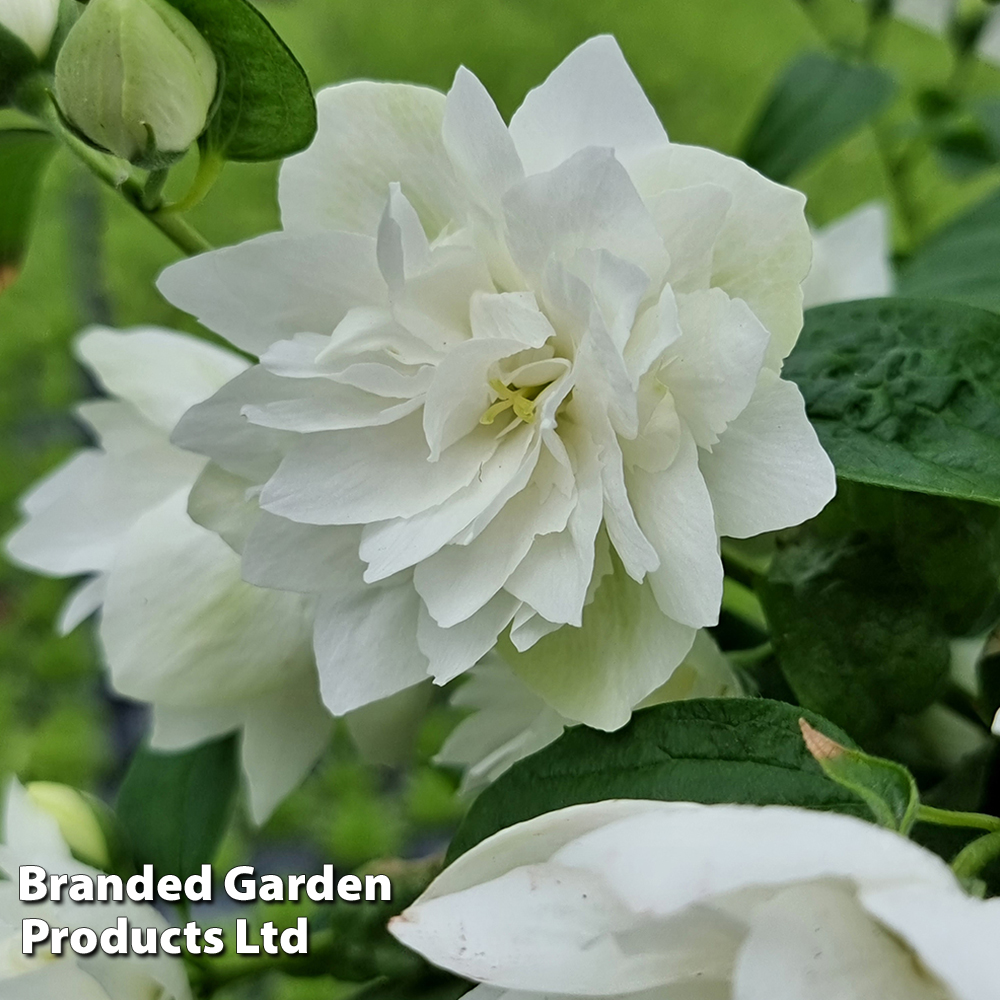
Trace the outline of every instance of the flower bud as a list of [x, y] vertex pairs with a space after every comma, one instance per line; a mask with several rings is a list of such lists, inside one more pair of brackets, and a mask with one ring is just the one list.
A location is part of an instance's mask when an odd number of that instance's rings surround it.
[[91, 0], [61, 49], [56, 66], [56, 99], [67, 121], [91, 143], [137, 165], [150, 168], [163, 167], [179, 158], [204, 130], [217, 88], [217, 64], [211, 48], [191, 23], [165, 0]]
[[40, 781], [28, 784], [24, 787], [33, 805], [57, 821], [61, 835], [74, 855], [81, 860], [98, 868], [108, 868], [110, 855], [107, 838], [93, 807], [84, 794], [68, 786], [56, 783]]
[[0, 25], [27, 45], [38, 59], [42, 60], [49, 50], [57, 24], [59, 8], [59, 0], [0, 0]]

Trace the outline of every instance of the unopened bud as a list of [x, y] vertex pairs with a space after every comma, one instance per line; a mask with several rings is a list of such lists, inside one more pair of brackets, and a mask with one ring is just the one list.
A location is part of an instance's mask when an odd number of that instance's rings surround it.
[[59, 9], [59, 0], [0, 0], [0, 25], [23, 42], [39, 60], [44, 59], [51, 45], [57, 24]]
[[71, 851], [79, 859], [97, 868], [108, 868], [110, 857], [108, 844], [105, 833], [92, 805], [82, 793], [68, 786], [56, 783], [39, 781], [28, 784], [25, 789], [30, 800], [39, 809], [55, 820], [63, 837]]
[[165, 167], [180, 157], [205, 129], [217, 87], [218, 67], [211, 48], [191, 23], [166, 0], [91, 0], [65, 41], [57, 59], [55, 84], [57, 103], [68, 122], [91, 143], [137, 165], [150, 168]]

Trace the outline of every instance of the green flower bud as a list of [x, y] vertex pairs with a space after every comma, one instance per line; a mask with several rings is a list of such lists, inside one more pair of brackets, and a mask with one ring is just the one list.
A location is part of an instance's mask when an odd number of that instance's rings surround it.
[[68, 847], [77, 858], [95, 867], [107, 869], [109, 863], [109, 847], [105, 833], [92, 805], [84, 794], [68, 786], [56, 783], [39, 781], [28, 784], [25, 789], [32, 803], [55, 820]]
[[137, 165], [150, 168], [164, 167], [179, 158], [205, 129], [217, 88], [218, 68], [212, 49], [191, 23], [165, 0], [92, 0], [65, 40], [56, 64], [55, 87], [57, 103], [69, 124], [91, 143]]

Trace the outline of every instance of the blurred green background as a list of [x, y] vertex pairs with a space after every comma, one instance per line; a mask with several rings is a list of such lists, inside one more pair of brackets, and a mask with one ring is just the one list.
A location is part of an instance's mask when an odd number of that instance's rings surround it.
[[[462, 62], [480, 77], [506, 117], [572, 48], [595, 33], [613, 32], [674, 140], [737, 153], [775, 78], [797, 53], [825, 47], [817, 23], [828, 38], [860, 32], [864, 9], [852, 0], [812, 0], [812, 15], [796, 0], [262, 0], [258, 5], [305, 67], [315, 88], [355, 77], [422, 82], [445, 90]], [[36, 233], [20, 279], [0, 296], [0, 533], [6, 533], [16, 520], [16, 497], [84, 439], [69, 415], [71, 405], [92, 391], [67, 347], [75, 333], [92, 322], [124, 326], [149, 323], [193, 330], [196, 325], [157, 296], [153, 279], [178, 253], [157, 230], [60, 152], [48, 173], [39, 205]], [[32, 577], [0, 561], [0, 779], [14, 771], [24, 780], [53, 780], [108, 794], [119, 780], [124, 751], [140, 735], [142, 719], [112, 709], [102, 685], [90, 626], [59, 639], [52, 626], [69, 584]], [[442, 839], [459, 812], [451, 779], [426, 764], [455, 719], [441, 707], [427, 720], [416, 764], [407, 773], [379, 773], [358, 766], [342, 733], [317, 773], [281, 807], [261, 836], [277, 842], [295, 838], [345, 866], [430, 845]], [[808, 195], [810, 220], [821, 225], [871, 198], [890, 198], [876, 137], [867, 127], [791, 180]], [[275, 188], [277, 165], [228, 165], [219, 184], [190, 218], [218, 246], [278, 227]], [[916, 93], [947, 78], [950, 65], [946, 44], [906, 24], [892, 23], [879, 53], [902, 85], [888, 120], [909, 115]], [[959, 183], [931, 159], [915, 171], [914, 186], [923, 236], [996, 185], [998, 170], [984, 169]], [[268, 987], [285, 1000], [336, 996], [333, 985], [289, 982]], [[250, 832], [237, 822], [219, 864], [246, 854]], [[980, 65], [972, 89], [1000, 90], [998, 71]], [[14, 115], [0, 113], [0, 124], [15, 123]]]

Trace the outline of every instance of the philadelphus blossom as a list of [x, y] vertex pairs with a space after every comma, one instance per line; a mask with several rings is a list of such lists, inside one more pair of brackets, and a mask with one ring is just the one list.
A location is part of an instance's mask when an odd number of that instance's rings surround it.
[[[500, 656], [491, 653], [470, 672], [469, 679], [450, 699], [454, 708], [474, 710], [449, 735], [435, 759], [437, 763], [460, 767], [465, 771], [460, 791], [467, 794], [477, 791], [494, 781], [513, 764], [556, 740], [573, 721], [560, 715], [521, 681]], [[706, 630], [698, 632], [690, 652], [668, 681], [645, 699], [638, 708], [689, 698], [726, 697], [741, 694], [740, 685], [727, 659]]]
[[60, 0], [0, 0], [0, 26], [22, 41], [40, 61], [48, 52], [57, 26]]
[[325, 703], [338, 715], [430, 676], [443, 684], [473, 666], [503, 636], [502, 650], [517, 675], [564, 718], [613, 729], [683, 661], [699, 628], [717, 622], [722, 590], [719, 535], [744, 537], [798, 523], [818, 512], [834, 493], [834, 472], [806, 418], [801, 394], [779, 371], [802, 326], [802, 287], [812, 255], [801, 195], [714, 151], [672, 144], [612, 38], [599, 36], [580, 47], [523, 103], [507, 128], [477, 77], [461, 68], [448, 95], [413, 86], [355, 82], [319, 94], [320, 131], [313, 147], [284, 164], [279, 191], [285, 231], [178, 263], [160, 278], [166, 296], [261, 361], [183, 418], [173, 440], [213, 459], [192, 495], [192, 516], [219, 528], [245, 498], [259, 510], [241, 549], [244, 578], [258, 585], [318, 594], [315, 645]]
[[166, 929], [167, 923], [152, 906], [130, 903], [90, 906], [63, 903], [21, 903], [18, 898], [17, 874], [20, 865], [40, 865], [50, 872], [70, 875], [83, 874], [95, 879], [97, 871], [76, 861], [60, 835], [56, 821], [34, 806], [22, 787], [14, 780], [7, 786], [0, 859], [0, 870], [9, 880], [0, 882], [0, 996], [5, 1000], [190, 1000], [191, 994], [181, 960], [161, 954], [154, 956], [108, 956], [99, 951], [82, 959], [66, 948], [61, 957], [40, 949], [31, 958], [21, 953], [22, 919], [39, 918], [59, 927], [88, 927], [99, 934], [124, 916], [134, 927]]
[[[436, 761], [463, 769], [462, 792], [471, 794], [493, 781], [514, 763], [553, 742], [573, 722], [560, 714], [524, 684], [500, 656], [492, 655], [471, 670], [468, 681], [450, 698], [453, 707], [472, 711], [445, 741]], [[891, 265], [890, 218], [886, 204], [872, 201], [813, 233], [814, 242], [812, 267], [803, 285], [804, 307], [890, 295], [894, 282]], [[700, 631], [688, 656], [665, 684], [648, 696], [639, 707], [685, 698], [731, 696], [741, 691], [727, 659], [706, 631]], [[925, 731], [946, 731], [945, 747], [968, 751], [971, 743], [964, 732], [954, 733], [964, 721], [942, 706], [931, 706], [924, 719], [914, 720]]]
[[124, 333], [96, 327], [78, 337], [75, 353], [113, 398], [81, 404], [78, 413], [101, 443], [77, 453], [21, 500], [25, 521], [6, 541], [7, 553], [22, 565], [53, 576], [90, 575], [66, 603], [59, 626], [64, 633], [101, 607], [99, 636], [113, 685], [120, 694], [153, 704], [153, 747], [178, 750], [241, 727], [243, 760], [254, 816], [261, 821], [308, 770], [326, 744], [332, 721], [320, 700], [311, 648], [312, 602], [302, 595], [262, 590], [242, 582], [238, 558], [220, 538], [191, 521], [186, 512], [188, 495], [205, 461], [170, 444], [169, 435], [181, 414], [248, 367], [239, 356], [179, 333], [147, 327]]
[[567, 1000], [571, 997], [720, 1000], [994, 1000], [997, 995], [996, 941], [1000, 940], [1000, 899], [970, 899], [942, 859], [899, 835], [851, 817], [778, 806], [761, 807], [610, 800], [561, 810], [504, 830], [478, 845], [447, 868], [417, 902], [389, 925], [393, 935], [433, 963], [482, 984], [467, 995], [470, 1000]]

